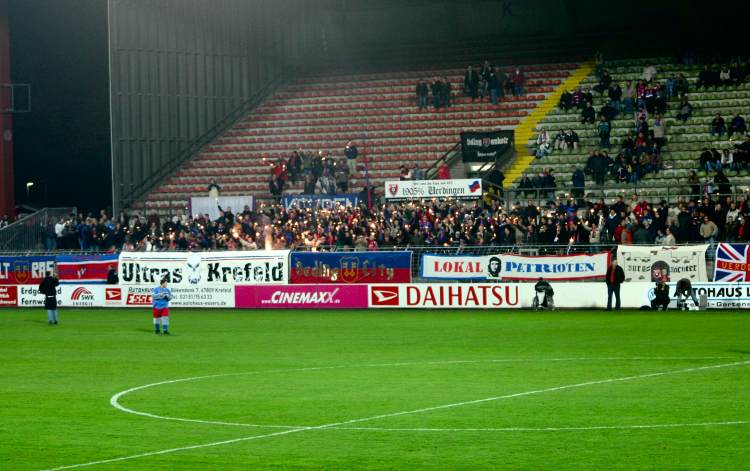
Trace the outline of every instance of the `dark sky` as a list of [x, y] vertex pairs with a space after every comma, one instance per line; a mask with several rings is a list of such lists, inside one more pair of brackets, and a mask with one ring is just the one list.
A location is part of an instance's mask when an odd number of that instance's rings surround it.
[[10, 0], [11, 52], [11, 72], [14, 83], [31, 83], [32, 113], [14, 115], [14, 160], [17, 203], [26, 203], [26, 182], [33, 181], [31, 203], [35, 206], [76, 206], [86, 211], [94, 211], [111, 205], [110, 181], [109, 106], [107, 25], [106, 0]]

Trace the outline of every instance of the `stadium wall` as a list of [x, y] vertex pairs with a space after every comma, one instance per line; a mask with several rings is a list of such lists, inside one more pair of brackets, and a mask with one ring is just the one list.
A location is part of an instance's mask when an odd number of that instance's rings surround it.
[[284, 78], [290, 68], [314, 57], [320, 42], [317, 2], [303, 0], [269, 1], [224, 0], [208, 2], [204, 0], [108, 0], [109, 54], [111, 121], [113, 202], [116, 213], [129, 198], [138, 198], [164, 169], [175, 163], [180, 155], [275, 79]]

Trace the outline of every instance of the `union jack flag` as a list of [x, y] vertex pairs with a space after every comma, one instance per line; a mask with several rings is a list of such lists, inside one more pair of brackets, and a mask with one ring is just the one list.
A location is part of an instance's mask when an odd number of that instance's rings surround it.
[[714, 281], [733, 282], [746, 282], [750, 281], [750, 245], [744, 244], [736, 244], [720, 243], [717, 248]]

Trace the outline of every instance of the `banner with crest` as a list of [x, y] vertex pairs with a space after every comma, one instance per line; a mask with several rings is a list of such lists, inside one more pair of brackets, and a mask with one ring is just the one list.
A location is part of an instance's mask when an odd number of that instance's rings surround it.
[[349, 283], [411, 283], [411, 251], [399, 251], [396, 252], [291, 252], [291, 259], [290, 282], [294, 284]]
[[668, 282], [677, 281], [684, 278], [688, 279], [692, 282], [708, 282], [706, 258], [707, 245], [657, 246], [620, 245], [617, 250], [617, 261], [624, 271], [626, 282], [650, 282], [661, 281]]
[[39, 284], [45, 276], [46, 272], [54, 270], [55, 264], [55, 256], [0, 256], [0, 285]]

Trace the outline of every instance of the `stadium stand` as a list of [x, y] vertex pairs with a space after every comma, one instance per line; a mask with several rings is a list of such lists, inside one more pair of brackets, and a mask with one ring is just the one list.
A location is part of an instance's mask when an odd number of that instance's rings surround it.
[[[646, 174], [635, 183], [616, 183], [609, 171], [604, 186], [595, 185], [591, 175], [586, 175], [587, 194], [608, 197], [631, 193], [635, 187], [637, 193], [653, 200], [669, 197], [673, 201], [679, 196], [695, 194], [691, 185], [700, 185], [702, 194], [708, 185], [713, 186], [714, 172], [708, 172], [698, 164], [703, 148], [731, 151], [746, 138], [734, 135], [731, 143], [726, 134], [720, 137], [711, 135], [709, 129], [713, 118], [720, 112], [728, 125], [735, 113], [747, 117], [750, 112], [750, 83], [745, 82], [738, 85], [725, 85], [697, 88], [696, 84], [703, 65], [682, 65], [667, 57], [632, 60], [607, 61], [603, 66], [622, 87], [628, 79], [635, 84], [647, 66], [653, 65], [657, 72], [654, 80], [664, 85], [671, 76], [683, 74], [688, 80], [688, 101], [693, 107], [691, 116], [684, 122], [677, 118], [681, 99], [675, 95], [669, 99], [664, 117], [666, 125], [666, 142], [662, 149], [663, 170]], [[601, 149], [596, 124], [581, 124], [581, 111], [574, 107], [567, 112], [557, 107], [538, 123], [535, 133], [526, 141], [527, 153], [534, 154], [537, 149], [536, 139], [543, 128], [552, 140], [559, 130], [574, 129], [580, 138], [580, 145], [577, 151], [553, 150], [550, 155], [535, 159], [525, 172], [531, 178], [553, 168], [559, 186], [571, 187], [572, 175], [576, 168], [583, 170], [592, 151], [597, 150], [608, 150], [609, 156], [615, 160], [623, 140], [628, 133], [636, 138], [634, 117], [621, 112], [612, 122], [610, 149]], [[746, 192], [750, 183], [750, 174], [747, 168], [724, 169], [736, 194]], [[598, 112], [607, 100], [607, 94], [601, 95], [593, 90], [593, 108]], [[591, 89], [600, 82], [593, 72], [582, 83], [583, 87]], [[507, 181], [517, 188], [522, 177], [515, 176]], [[691, 171], [697, 171], [698, 183], [688, 181]], [[649, 129], [653, 130], [655, 112], [648, 116]]]
[[[222, 195], [251, 194], [261, 198], [269, 196], [270, 166], [280, 158], [287, 159], [294, 150], [301, 149], [307, 152], [321, 151], [334, 158], [343, 158], [343, 150], [348, 140], [356, 141], [360, 151], [358, 171], [350, 180], [350, 187], [359, 191], [365, 182], [364, 163], [368, 163], [371, 185], [380, 185], [385, 179], [398, 178], [399, 166], [417, 164], [424, 170], [458, 143], [460, 131], [467, 130], [513, 129], [555, 90], [578, 66], [578, 62], [520, 65], [527, 78], [525, 94], [517, 97], [505, 96], [497, 107], [485, 102], [473, 102], [462, 93], [463, 68], [437, 69], [406, 72], [330, 76], [299, 80], [281, 89], [254, 112], [238, 123], [151, 193], [136, 209], [171, 211], [185, 207], [190, 196], [203, 195], [210, 180], [214, 179], [222, 186]], [[419, 77], [431, 78], [447, 76], [453, 87], [452, 107], [422, 111], [417, 108], [414, 90]], [[302, 183], [296, 183], [289, 191], [302, 191]], [[504, 66], [502, 70], [509, 74], [516, 66]]]

